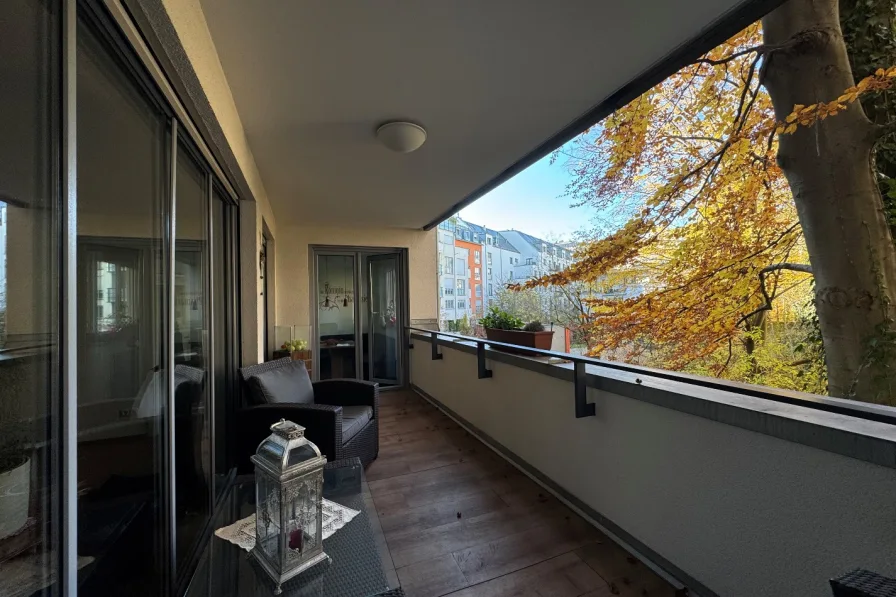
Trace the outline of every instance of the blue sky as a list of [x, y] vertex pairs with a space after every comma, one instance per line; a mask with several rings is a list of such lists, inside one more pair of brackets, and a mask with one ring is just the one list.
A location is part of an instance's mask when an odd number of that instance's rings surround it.
[[543, 238], [555, 238], [571, 239], [572, 234], [588, 226], [596, 211], [587, 207], [570, 208], [570, 199], [563, 196], [571, 177], [565, 168], [565, 157], [552, 164], [548, 155], [499, 187], [484, 196], [460, 212], [461, 217], [473, 223], [499, 230], [514, 229]]

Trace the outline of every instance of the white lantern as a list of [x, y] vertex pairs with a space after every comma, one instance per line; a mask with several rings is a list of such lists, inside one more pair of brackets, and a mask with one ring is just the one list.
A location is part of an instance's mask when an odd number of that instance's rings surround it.
[[315, 445], [304, 437], [304, 428], [292, 422], [282, 420], [270, 427], [272, 434], [262, 442], [251, 459], [255, 465], [256, 493], [256, 543], [251, 553], [277, 585], [274, 595], [280, 593], [282, 584], [316, 564], [329, 559], [322, 549], [322, 502], [323, 468], [327, 460]]

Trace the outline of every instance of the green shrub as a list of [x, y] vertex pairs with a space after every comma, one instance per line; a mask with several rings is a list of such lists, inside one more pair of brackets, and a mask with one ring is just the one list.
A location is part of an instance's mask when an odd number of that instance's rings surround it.
[[500, 309], [496, 306], [491, 306], [487, 315], [480, 319], [480, 323], [483, 327], [495, 329], [508, 330], [518, 330], [522, 328], [524, 323], [521, 319], [506, 312]]

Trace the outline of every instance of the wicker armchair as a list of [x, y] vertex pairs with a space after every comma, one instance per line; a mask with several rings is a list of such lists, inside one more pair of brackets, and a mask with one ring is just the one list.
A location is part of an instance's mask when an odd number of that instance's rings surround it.
[[[313, 403], [297, 403], [285, 402], [267, 403], [250, 381], [254, 377], [280, 368], [293, 367], [291, 359], [284, 358], [243, 368], [239, 371], [244, 394], [252, 405], [241, 410], [237, 418], [239, 443], [239, 467], [242, 473], [251, 471], [250, 457], [262, 440], [270, 434], [270, 425], [283, 418], [306, 427], [305, 436], [316, 444], [329, 461], [357, 457], [366, 466], [378, 456], [379, 384], [351, 379], [327, 380], [313, 383]], [[308, 376], [303, 367], [296, 367], [296, 374]]]

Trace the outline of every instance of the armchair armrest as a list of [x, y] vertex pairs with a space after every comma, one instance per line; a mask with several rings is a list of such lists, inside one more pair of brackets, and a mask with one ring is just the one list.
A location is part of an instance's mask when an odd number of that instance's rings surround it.
[[281, 419], [286, 419], [305, 427], [305, 436], [319, 448], [322, 454], [326, 455], [329, 461], [336, 458], [338, 448], [342, 447], [342, 406], [319, 404], [298, 404], [278, 403], [253, 406], [240, 411], [237, 418], [239, 442], [238, 465], [240, 472], [248, 472], [253, 469], [249, 457], [254, 454], [258, 446], [270, 433], [270, 426]]
[[369, 406], [373, 408], [374, 418], [378, 418], [379, 383], [350, 379], [334, 379], [313, 383], [315, 403], [343, 406]]

